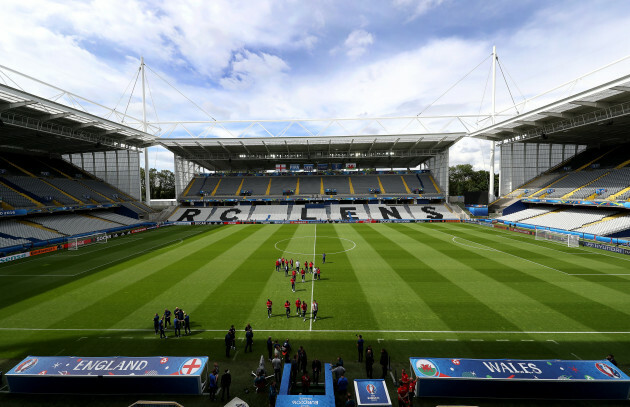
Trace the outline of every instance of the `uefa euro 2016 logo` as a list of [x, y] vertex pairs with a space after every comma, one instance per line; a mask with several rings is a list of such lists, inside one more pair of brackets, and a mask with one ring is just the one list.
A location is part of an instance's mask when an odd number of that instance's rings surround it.
[[367, 384], [366, 389], [367, 392], [372, 395], [376, 393], [376, 387], [372, 384]]

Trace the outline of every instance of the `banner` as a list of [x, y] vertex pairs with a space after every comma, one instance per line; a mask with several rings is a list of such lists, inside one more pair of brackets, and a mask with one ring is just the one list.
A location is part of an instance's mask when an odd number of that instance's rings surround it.
[[346, 169], [356, 169], [356, 163], [346, 163]]
[[420, 358], [409, 358], [416, 377], [421, 378], [429, 377], [440, 378], [497, 379], [512, 379], [543, 380], [547, 379], [562, 380], [630, 380], [627, 375], [606, 360], [526, 360], [494, 359]]
[[26, 253], [22, 253], [8, 256], [0, 258], [0, 264], [9, 262], [20, 259], [25, 258], [30, 256], [30, 253], [28, 252]]
[[58, 246], [52, 246], [50, 247], [44, 248], [31, 251], [30, 254], [30, 256], [34, 256], [47, 253], [53, 252], [58, 250]]
[[332, 170], [341, 170], [343, 167], [341, 163], [332, 163], [331, 166]]
[[586, 247], [594, 248], [598, 249], [617, 253], [626, 255], [630, 255], [630, 250], [625, 248], [607, 245], [605, 244], [596, 243], [587, 241], [582, 241], [581, 244], [582, 245]]
[[7, 216], [26, 215], [27, 213], [28, 212], [24, 209], [17, 209], [15, 210], [8, 210], [0, 211], [0, 216]]
[[314, 171], [314, 164], [304, 164], [303, 167], [304, 171], [310, 172]]
[[287, 167], [286, 168], [286, 164], [276, 164], [276, 172], [285, 172]]
[[365, 406], [390, 406], [392, 405], [385, 382], [385, 380], [362, 379], [354, 380], [354, 385], [357, 403], [358, 407]]
[[299, 171], [300, 169], [300, 165], [298, 164], [290, 164], [290, 171]]
[[319, 164], [318, 162], [317, 167], [318, 171], [326, 171], [328, 168], [328, 164]]

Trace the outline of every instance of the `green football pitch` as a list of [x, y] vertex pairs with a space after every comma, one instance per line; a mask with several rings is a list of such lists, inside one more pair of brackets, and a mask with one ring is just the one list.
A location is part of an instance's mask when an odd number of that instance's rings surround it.
[[[110, 240], [105, 244], [30, 258], [0, 266], [0, 370], [6, 371], [28, 355], [124, 356], [157, 355], [206, 355], [222, 369], [231, 368], [234, 378], [232, 393], [253, 405], [265, 405], [266, 399], [243, 390], [251, 385], [250, 371], [256, 367], [268, 336], [281, 342], [287, 338], [306, 349], [310, 361], [315, 355], [324, 362], [333, 362], [339, 355], [345, 359], [349, 379], [365, 377], [364, 367], [356, 361], [356, 335], [360, 333], [378, 354], [385, 347], [392, 358], [392, 375], [408, 365], [408, 357], [548, 359], [601, 359], [613, 352], [625, 372], [630, 366], [630, 257], [602, 251], [537, 241], [532, 237], [469, 224], [429, 224], [353, 224], [174, 226]], [[153, 316], [177, 305], [191, 315], [192, 335], [179, 338], [159, 339], [153, 333]], [[304, 284], [298, 277], [295, 294], [283, 272], [275, 272], [275, 259], [281, 257], [313, 262], [322, 269], [320, 281], [313, 281], [309, 273]], [[295, 317], [294, 302], [297, 298], [320, 303], [317, 321]], [[39, 405], [43, 398], [0, 394], [0, 405]], [[223, 337], [232, 323], [237, 328], [237, 351], [226, 357]], [[61, 396], [44, 399], [54, 405], [82, 405], [86, 398]], [[254, 330], [254, 353], [244, 353], [244, 327], [249, 322]], [[101, 405], [127, 405], [138, 397], [111, 397], [100, 400]], [[204, 398], [167, 396], [188, 405], [208, 404]], [[283, 305], [287, 299], [292, 303], [292, 318], [286, 318]], [[273, 300], [273, 316], [268, 319], [265, 302]], [[476, 405], [503, 405], [507, 403], [475, 400]], [[441, 404], [433, 401], [417, 401], [416, 406]], [[326, 263], [322, 265], [322, 253], [326, 253]]]

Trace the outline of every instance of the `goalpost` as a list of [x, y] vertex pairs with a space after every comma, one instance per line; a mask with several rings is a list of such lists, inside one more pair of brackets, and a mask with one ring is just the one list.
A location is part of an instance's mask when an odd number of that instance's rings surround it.
[[579, 247], [579, 236], [577, 235], [567, 234], [555, 232], [543, 229], [536, 229], [535, 240], [543, 240], [562, 244], [566, 244], [568, 247]]
[[101, 232], [79, 237], [72, 237], [68, 238], [68, 242], [67, 247], [68, 250], [77, 250], [81, 247], [89, 245], [96, 244], [107, 243], [108, 237], [107, 233]]

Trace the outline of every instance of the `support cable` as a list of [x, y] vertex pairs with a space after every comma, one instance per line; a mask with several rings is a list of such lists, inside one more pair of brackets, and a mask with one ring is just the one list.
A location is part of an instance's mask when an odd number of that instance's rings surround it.
[[497, 61], [503, 78], [507, 88], [517, 115], [519, 114], [519, 111], [516, 105], [515, 101], [508, 83], [505, 75], [503, 71], [502, 66], [497, 56]]
[[172, 84], [162, 77], [157, 73], [149, 66], [145, 64], [145, 66], [159, 78], [167, 84], [197, 108], [211, 119], [216, 122], [216, 119], [197, 104], [172, 85]]
[[427, 110], [437, 102], [467, 77], [480, 66], [489, 58], [493, 55], [491, 54], [482, 61], [470, 71], [449, 88], [435, 100], [427, 106], [419, 113], [418, 112], [417, 116], [420, 116]]

